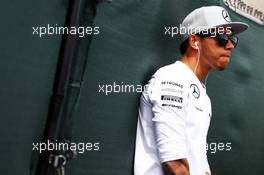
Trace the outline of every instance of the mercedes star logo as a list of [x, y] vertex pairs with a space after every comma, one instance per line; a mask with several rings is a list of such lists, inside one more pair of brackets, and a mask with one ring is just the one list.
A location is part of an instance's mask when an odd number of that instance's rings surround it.
[[198, 99], [200, 96], [200, 92], [198, 86], [195, 84], [191, 84], [190, 87], [192, 91], [192, 95], [196, 98]]
[[228, 22], [231, 22], [231, 20], [227, 11], [223, 9], [222, 11], [222, 15], [224, 19]]

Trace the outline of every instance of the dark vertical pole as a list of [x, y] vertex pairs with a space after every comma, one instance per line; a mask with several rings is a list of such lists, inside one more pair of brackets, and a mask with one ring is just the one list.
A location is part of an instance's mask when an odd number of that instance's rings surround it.
[[[57, 139], [58, 135], [63, 127], [65, 121], [64, 115], [61, 115], [61, 112], [65, 97], [67, 89], [67, 83], [68, 83], [71, 71], [71, 65], [75, 56], [78, 45], [79, 39], [77, 35], [66, 34], [62, 38], [61, 46], [59, 56], [53, 88], [53, 93], [51, 97], [50, 102], [48, 114], [45, 126], [44, 131], [42, 142], [45, 143], [49, 140], [53, 141]], [[69, 28], [72, 27], [79, 27], [83, 12], [85, 11], [87, 5], [92, 6], [91, 10], [95, 10], [95, 3], [91, 0], [69, 0], [68, 9], [65, 24], [65, 26]], [[47, 151], [47, 150], [40, 154], [35, 173], [37, 175], [48, 175], [49, 171], [49, 156], [51, 152]]]

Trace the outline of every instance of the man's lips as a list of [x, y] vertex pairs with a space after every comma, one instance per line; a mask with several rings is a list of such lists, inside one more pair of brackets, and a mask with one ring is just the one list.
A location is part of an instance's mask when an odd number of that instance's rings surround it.
[[224, 53], [226, 54], [222, 54], [222, 56], [226, 57], [230, 57], [231, 55], [231, 53]]

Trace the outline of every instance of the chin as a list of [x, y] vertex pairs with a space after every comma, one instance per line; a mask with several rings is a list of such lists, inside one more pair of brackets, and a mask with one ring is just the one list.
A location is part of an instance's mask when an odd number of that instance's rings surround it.
[[215, 69], [219, 71], [221, 71], [225, 70], [228, 65], [228, 63], [224, 64], [220, 64], [215, 66]]
[[217, 64], [217, 69], [221, 71], [225, 69], [226, 69], [227, 65], [228, 66], [230, 59], [230, 57], [222, 57], [221, 61], [220, 59], [218, 66]]

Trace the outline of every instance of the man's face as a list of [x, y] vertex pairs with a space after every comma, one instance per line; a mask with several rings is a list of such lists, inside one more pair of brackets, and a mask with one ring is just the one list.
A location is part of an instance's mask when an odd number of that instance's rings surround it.
[[231, 54], [231, 52], [234, 47], [234, 46], [229, 38], [228, 42], [225, 45], [221, 44], [217, 38], [215, 37], [205, 37], [201, 38], [202, 45], [200, 55], [203, 59], [204, 58], [205, 63], [211, 68], [219, 70], [223, 70], [228, 64], [230, 60]]

